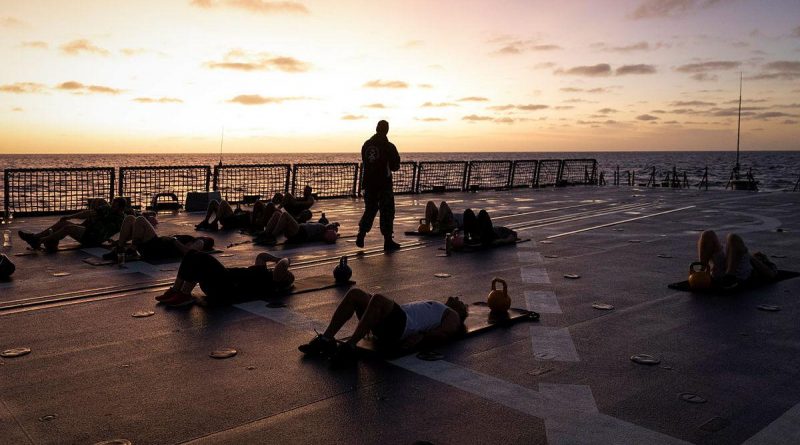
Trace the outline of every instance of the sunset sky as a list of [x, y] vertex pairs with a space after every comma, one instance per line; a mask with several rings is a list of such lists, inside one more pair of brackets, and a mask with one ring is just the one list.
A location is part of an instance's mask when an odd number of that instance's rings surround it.
[[391, 122], [390, 137], [402, 151], [735, 150], [739, 73], [743, 74], [742, 150], [800, 150], [800, 0], [658, 0], [550, 1], [524, 0], [282, 1], [248, 0], [0, 0], [0, 153], [91, 152], [218, 152], [223, 125], [226, 152], [311, 152], [357, 151], [381, 118]]

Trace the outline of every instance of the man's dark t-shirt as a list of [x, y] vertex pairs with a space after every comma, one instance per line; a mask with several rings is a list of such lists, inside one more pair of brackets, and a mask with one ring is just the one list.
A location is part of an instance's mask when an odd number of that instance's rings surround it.
[[399, 154], [395, 145], [391, 143], [385, 135], [375, 134], [363, 144], [361, 152], [364, 171], [363, 188], [367, 190], [380, 190], [392, 187], [392, 181], [391, 172], [399, 170], [400, 164], [400, 159]]

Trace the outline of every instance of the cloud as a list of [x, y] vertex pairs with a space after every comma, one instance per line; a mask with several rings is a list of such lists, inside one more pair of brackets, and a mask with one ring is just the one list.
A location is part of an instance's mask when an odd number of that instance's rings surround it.
[[594, 94], [603, 93], [611, 92], [611, 88], [607, 88], [599, 87], [595, 88], [587, 89], [572, 87], [565, 87], [560, 89], [560, 91], [568, 93], [572, 93], [585, 92]]
[[781, 123], [784, 124], [793, 125], [798, 124], [798, 121], [796, 120], [786, 119], [788, 120], [785, 120]]
[[652, 121], [660, 119], [656, 116], [653, 116], [649, 114], [643, 114], [638, 116], [637, 115], [636, 119], [642, 121]]
[[765, 64], [762, 68], [762, 73], [747, 78], [756, 80], [767, 79], [789, 80], [800, 79], [800, 61], [777, 61]]
[[366, 108], [381, 109], [385, 109], [386, 107], [384, 104], [380, 103], [372, 103], [374, 104], [370, 104], [363, 106]]
[[366, 116], [362, 115], [359, 115], [347, 114], [343, 116], [342, 115], [341, 120], [359, 120], [366, 119]]
[[151, 50], [144, 48], [124, 48], [118, 51], [125, 56], [132, 57], [146, 54], [151, 53], [162, 56], [167, 56], [167, 54], [161, 51], [157, 51]]
[[462, 120], [471, 121], [489, 121], [493, 120], [493, 118], [489, 116], [485, 116], [472, 114], [473, 115], [469, 115], [462, 117]]
[[19, 107], [14, 107], [10, 110], [13, 112], [23, 112], [24, 110], [23, 108]]
[[176, 98], [166, 97], [157, 98], [143, 97], [139, 97], [132, 100], [136, 101], [134, 102], [145, 103], [149, 104], [154, 103], [164, 104], [171, 103], [183, 103], [184, 101], [180, 99]]
[[74, 81], [68, 81], [60, 84], [55, 87], [56, 90], [72, 91], [78, 94], [94, 93], [115, 95], [123, 93], [124, 90], [98, 85], [87, 85]]
[[598, 113], [605, 114], [615, 113], [619, 111], [618, 110], [611, 108], [603, 108], [599, 110], [598, 109]]
[[515, 122], [516, 121], [512, 118], [506, 117], [502, 117], [504, 118], [500, 118], [494, 119], [494, 122], [499, 123], [503, 123], [510, 124]]
[[20, 46], [25, 48], [42, 49], [47, 49], [49, 46], [46, 42], [42, 41], [28, 41], [26, 42], [22, 42]]
[[404, 48], [413, 48], [420, 47], [424, 45], [424, 41], [420, 40], [410, 40], [406, 42], [403, 45]]
[[729, 61], [707, 61], [709, 62], [695, 63], [682, 65], [675, 68], [675, 71], [686, 73], [703, 73], [711, 71], [729, 70], [738, 68], [741, 66], [741, 62]]
[[669, 104], [671, 106], [679, 107], [702, 106], [715, 106], [716, 103], [695, 100], [693, 101], [675, 101]]
[[622, 46], [608, 46], [604, 43], [599, 43], [591, 46], [593, 46], [602, 51], [611, 52], [619, 52], [624, 53], [638, 51], [647, 51], [651, 49], [649, 43], [645, 41], [641, 41], [630, 45]]
[[526, 52], [532, 52], [551, 51], [563, 49], [562, 47], [554, 44], [541, 44], [536, 41], [526, 40], [517, 40], [509, 42], [495, 52], [499, 54], [516, 55]]
[[652, 74], [656, 73], [656, 69], [654, 65], [638, 64], [633, 65], [624, 65], [617, 68], [615, 72], [617, 76], [623, 75], [634, 74]]
[[259, 0], [191, 0], [190, 5], [207, 9], [222, 7], [226, 7], [240, 9], [251, 12], [263, 14], [289, 13], [302, 14], [308, 14], [311, 12], [302, 4], [297, 2], [287, 1], [280, 1], [274, 2]]
[[557, 110], [566, 110], [573, 109], [576, 107], [572, 106], [555, 106], [554, 109]]
[[798, 27], [794, 28], [791, 34], [792, 37], [795, 37], [800, 38], [800, 26], [796, 26]]
[[382, 88], [401, 89], [408, 88], [408, 84], [405, 82], [397, 80], [387, 81], [383, 81], [379, 79], [377, 80], [372, 80], [365, 83], [362, 87], [369, 88]]
[[417, 84], [417, 87], [422, 88], [429, 89], [434, 87], [430, 84], [424, 83], [420, 83], [422, 84]]
[[97, 46], [85, 39], [79, 39], [66, 43], [60, 47], [63, 52], [70, 55], [78, 55], [81, 53], [87, 53], [107, 56], [111, 53], [103, 48]]
[[215, 62], [207, 62], [205, 66], [212, 69], [224, 69], [244, 71], [266, 71], [277, 70], [292, 73], [306, 72], [310, 69], [310, 65], [292, 57], [280, 56], [273, 56], [268, 53], [248, 54], [240, 50], [232, 50], [225, 55], [223, 61]]
[[493, 106], [487, 107], [487, 109], [497, 111], [505, 111], [514, 109], [524, 111], [535, 111], [549, 108], [549, 105], [537, 104], [517, 105], [509, 104], [505, 105]]
[[565, 69], [559, 69], [554, 72], [554, 74], [561, 75], [572, 75], [596, 77], [601, 76], [607, 76], [611, 74], [611, 68], [609, 64], [602, 63], [604, 64], [599, 64], [587, 66], [578, 66], [564, 70]]
[[719, 77], [716, 75], [704, 73], [697, 73], [690, 76], [690, 78], [691, 78], [698, 81], [716, 81]]
[[776, 118], [780, 118], [797, 117], [797, 115], [781, 112], [764, 112], [762, 113], [757, 113], [752, 115], [752, 119], [761, 120], [767, 120]]
[[640, 19], [655, 18], [671, 17], [683, 15], [691, 12], [699, 8], [708, 8], [718, 3], [722, 0], [706, 0], [702, 1], [692, 0], [645, 0], [628, 16], [636, 20]]
[[26, 23], [17, 19], [13, 17], [8, 16], [0, 19], [0, 27], [9, 28], [21, 28], [28, 27]]
[[427, 122], [442, 122], [447, 120], [443, 118], [432, 117], [428, 117], [426, 118], [415, 118], [416, 121]]
[[449, 102], [443, 102], [437, 103], [429, 102], [425, 102], [425, 103], [420, 106], [423, 107], [458, 107], [459, 105]]
[[31, 82], [20, 82], [12, 84], [0, 85], [0, 92], [7, 93], [19, 94], [40, 93], [45, 87], [45, 85], [37, 83]]
[[489, 100], [488, 98], [479, 96], [467, 96], [469, 97], [464, 97], [457, 100], [460, 102], [484, 102]]
[[265, 97], [258, 95], [239, 95], [227, 101], [228, 103], [238, 103], [244, 105], [254, 105], [277, 104], [287, 101], [306, 99], [302, 97]]
[[533, 68], [536, 69], [548, 69], [552, 68], [556, 66], [556, 63], [552, 62], [544, 62], [536, 64]]

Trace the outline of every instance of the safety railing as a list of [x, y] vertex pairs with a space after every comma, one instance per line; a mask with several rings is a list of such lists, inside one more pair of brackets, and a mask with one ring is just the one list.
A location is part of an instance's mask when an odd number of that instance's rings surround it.
[[516, 160], [513, 164], [510, 181], [509, 179], [510, 187], [514, 188], [525, 187], [532, 187], [536, 182], [536, 176], [538, 161], [536, 160]]
[[537, 167], [536, 179], [534, 183], [534, 187], [544, 187], [557, 185], [560, 176], [561, 168], [561, 160], [548, 159], [539, 161]]
[[[416, 193], [416, 185], [417, 165], [417, 161], [404, 161], [400, 163], [400, 169], [397, 171], [392, 173], [393, 189], [394, 194], [411, 194]], [[362, 197], [363, 183], [363, 171], [364, 167], [362, 162], [359, 169], [358, 195]]]
[[88, 168], [57, 168], [5, 169], [4, 174], [4, 208], [8, 212], [20, 215], [40, 215], [69, 213], [85, 209], [89, 198], [103, 198], [110, 202], [114, 195], [114, 185], [115, 173], [113, 168], [92, 167]]
[[231, 203], [245, 203], [245, 195], [257, 195], [264, 199], [269, 199], [277, 192], [285, 193], [289, 191], [291, 164], [236, 164], [234, 165], [218, 165], [214, 167], [213, 182], [213, 190], [219, 191], [222, 198]]
[[468, 167], [468, 161], [425, 161], [418, 163], [416, 193], [423, 193], [428, 192], [463, 191]]
[[567, 159], [562, 161], [560, 175], [558, 179], [558, 185], [590, 185], [596, 183], [597, 165], [596, 160], [592, 159]]
[[512, 161], [496, 160], [483, 160], [479, 161], [469, 161], [466, 183], [466, 190], [498, 189], [503, 189], [508, 187], [511, 179], [513, 165]]
[[307, 185], [311, 186], [317, 198], [331, 198], [356, 197], [357, 188], [359, 163], [310, 163], [308, 164], [297, 164], [293, 166], [291, 191], [294, 195], [302, 194], [303, 188]]
[[210, 191], [211, 166], [186, 165], [184, 166], [159, 166], [137, 167], [120, 167], [119, 172], [119, 183], [118, 192], [120, 196], [129, 197], [132, 207], [145, 208], [150, 205], [152, 197], [159, 193], [174, 193], [179, 203], [184, 203], [187, 193], [191, 191]]

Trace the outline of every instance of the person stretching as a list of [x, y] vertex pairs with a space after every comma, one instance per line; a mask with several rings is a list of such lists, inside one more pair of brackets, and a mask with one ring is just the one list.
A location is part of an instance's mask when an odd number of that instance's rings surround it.
[[[190, 250], [184, 257], [179, 268], [175, 282], [164, 294], [157, 296], [156, 300], [168, 306], [175, 307], [193, 304], [195, 300], [191, 293], [198, 284], [211, 303], [223, 303], [235, 301], [241, 297], [260, 297], [269, 295], [277, 289], [289, 288], [294, 281], [294, 275], [289, 271], [290, 259], [273, 256], [265, 251], [256, 256], [254, 266], [244, 267], [226, 267], [210, 254]], [[267, 267], [268, 263], [275, 263], [273, 268]]]
[[330, 243], [335, 243], [338, 236], [339, 223], [330, 223], [326, 224], [315, 222], [298, 223], [289, 212], [278, 208], [267, 223], [264, 229], [264, 234], [255, 240], [259, 243], [266, 244], [275, 243], [278, 237], [282, 235], [287, 238], [287, 243], [300, 243], [312, 241], [324, 241]]
[[712, 278], [717, 286], [729, 289], [751, 279], [759, 279], [767, 281], [774, 279], [777, 274], [777, 269], [763, 253], [757, 252], [751, 255], [741, 236], [731, 233], [726, 237], [726, 245], [722, 245], [714, 231], [706, 230], [700, 234], [697, 244], [698, 260], [701, 264], [701, 269], [710, 271]]
[[234, 210], [228, 201], [223, 200], [221, 201], [212, 200], [209, 204], [205, 217], [200, 223], [195, 226], [196, 230], [218, 231], [220, 224], [224, 230], [242, 229], [254, 232], [262, 230], [273, 213], [276, 208], [275, 203], [258, 201], [254, 205], [252, 211], [244, 210], [238, 208]]
[[120, 252], [129, 252], [128, 243], [134, 248], [145, 261], [158, 261], [173, 258], [182, 258], [189, 250], [208, 251], [213, 248], [214, 240], [208, 237], [194, 237], [189, 235], [159, 236], [150, 221], [144, 216], [127, 215], [123, 221], [118, 240], [111, 252], [103, 255], [103, 259], [112, 260], [117, 259]]
[[285, 193], [276, 204], [278, 204], [294, 218], [300, 223], [308, 222], [312, 217], [312, 213], [309, 209], [315, 204], [315, 199], [312, 194], [313, 190], [311, 186], [306, 185], [303, 190], [303, 196], [300, 198], [295, 197], [292, 193]]
[[[93, 208], [62, 217], [57, 223], [39, 233], [31, 233], [20, 230], [18, 234], [34, 251], [43, 245], [47, 251], [57, 251], [60, 240], [68, 236], [72, 237], [84, 247], [95, 247], [99, 246], [120, 231], [127, 204], [126, 198], [121, 197], [114, 198], [110, 206], [104, 202]], [[70, 220], [84, 220], [80, 223], [75, 223]]]
[[[354, 360], [356, 344], [370, 332], [375, 336], [383, 347], [399, 347], [405, 349], [411, 349], [417, 346], [424, 348], [443, 344], [464, 333], [465, 329], [464, 322], [468, 315], [467, 306], [457, 298], [449, 297], [445, 304], [429, 300], [400, 304], [381, 294], [370, 294], [359, 288], [351, 288], [335, 310], [329, 325], [323, 334], [319, 334], [308, 343], [297, 347], [302, 353], [310, 355], [328, 355], [337, 361]], [[342, 327], [354, 314], [358, 319], [358, 324], [352, 336], [337, 348], [335, 336]]]

